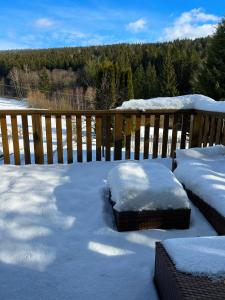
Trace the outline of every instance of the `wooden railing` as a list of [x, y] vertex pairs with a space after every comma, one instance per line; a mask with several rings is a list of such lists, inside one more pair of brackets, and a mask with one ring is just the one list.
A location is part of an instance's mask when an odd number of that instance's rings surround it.
[[2, 158], [5, 164], [13, 163], [17, 165], [23, 163], [28, 164], [35, 163], [39, 164], [66, 163], [89, 161], [132, 159], [137, 159], [135, 160], [162, 157], [173, 156], [177, 148], [183, 148], [201, 146], [206, 146], [225, 142], [225, 125], [224, 127], [225, 114], [200, 111], [186, 110], [171, 110], [131, 111], [114, 110], [100, 111], [60, 111], [38, 110], [2, 110], [0, 113], [0, 144], [3, 153]]

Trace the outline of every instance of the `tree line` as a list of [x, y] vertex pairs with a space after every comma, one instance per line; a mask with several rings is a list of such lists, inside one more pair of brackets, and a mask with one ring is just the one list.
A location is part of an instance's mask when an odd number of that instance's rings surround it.
[[202, 38], [194, 40], [177, 40], [172, 42], [148, 44], [123, 44], [100, 46], [45, 49], [35, 50], [22, 50], [0, 51], [0, 94], [37, 99], [42, 98], [42, 105], [56, 101], [69, 101], [72, 106], [78, 108], [87, 108], [106, 109], [116, 107], [126, 100], [134, 98], [140, 98], [144, 99], [161, 96], [173, 96], [194, 93], [202, 93], [218, 100], [225, 98], [225, 22], [223, 19], [213, 37]]

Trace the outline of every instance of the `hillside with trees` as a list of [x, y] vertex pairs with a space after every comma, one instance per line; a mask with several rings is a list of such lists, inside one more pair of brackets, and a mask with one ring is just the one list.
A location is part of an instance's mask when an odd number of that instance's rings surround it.
[[145, 99], [160, 96], [173, 96], [194, 93], [202, 93], [210, 96], [217, 100], [225, 98], [225, 87], [224, 83], [225, 73], [225, 23], [223, 20], [218, 28], [217, 32], [213, 38], [205, 38], [193, 40], [185, 40], [166, 43], [144, 44], [121, 44], [115, 45], [33, 50], [0, 51], [0, 95], [12, 96], [21, 98], [27, 97], [33, 105], [44, 107], [54, 106], [61, 108], [73, 107], [79, 109], [93, 108], [100, 109], [112, 108], [119, 105], [124, 101], [133, 98], [141, 98]]

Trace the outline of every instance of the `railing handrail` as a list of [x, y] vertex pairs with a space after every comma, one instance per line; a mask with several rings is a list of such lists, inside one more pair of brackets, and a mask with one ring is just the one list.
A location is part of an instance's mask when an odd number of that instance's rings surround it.
[[3, 109], [5, 110], [0, 110], [0, 115], [28, 115], [32, 114], [33, 115], [37, 114], [46, 115], [105, 115], [126, 114], [144, 114], [142, 115], [149, 114], [173, 114], [178, 113], [187, 114], [191, 114], [195, 113], [195, 110], [189, 109], [163, 109], [141, 110], [123, 110], [119, 109], [103, 110], [59, 110], [37, 109]]
[[194, 114], [211, 115], [217, 117], [225, 117], [225, 112], [220, 112], [203, 110], [189, 109], [159, 109], [137, 110], [127, 109], [123, 110], [121, 109], [99, 110], [60, 110], [38, 109], [1, 109], [0, 111], [0, 115], [4, 116], [7, 115], [36, 115], [34, 114], [48, 115], [101, 115], [130, 114], [130, 115], [135, 114], [143, 114], [141, 115], [150, 114], [180, 114], [178, 113], [187, 114]]

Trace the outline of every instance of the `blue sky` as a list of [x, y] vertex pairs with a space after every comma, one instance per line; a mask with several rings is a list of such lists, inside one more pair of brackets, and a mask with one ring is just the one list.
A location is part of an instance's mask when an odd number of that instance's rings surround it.
[[178, 38], [194, 38], [204, 36], [211, 34], [215, 31], [216, 25], [225, 13], [225, 0], [146, 0], [142, 1], [134, 0], [127, 1], [79, 0], [78, 1], [72, 0], [34, 0], [30, 1], [20, 0], [0, 0], [0, 49], [33, 48], [42, 48], [72, 46], [80, 46], [117, 43], [126, 42], [151, 42], [171, 40]]

